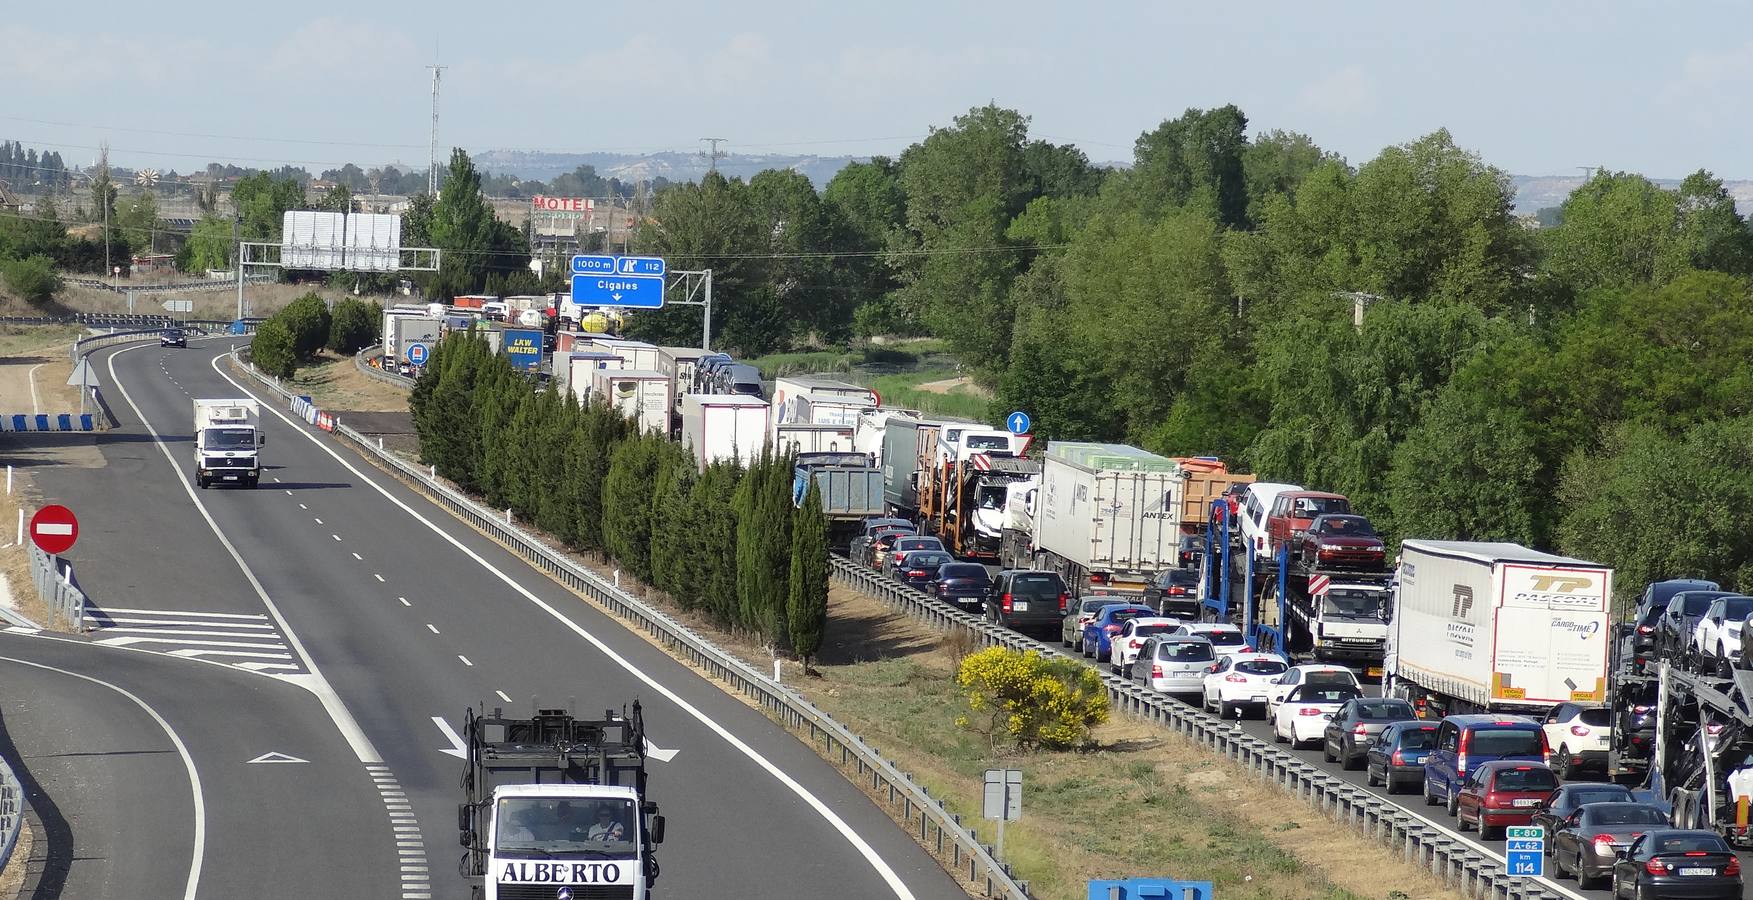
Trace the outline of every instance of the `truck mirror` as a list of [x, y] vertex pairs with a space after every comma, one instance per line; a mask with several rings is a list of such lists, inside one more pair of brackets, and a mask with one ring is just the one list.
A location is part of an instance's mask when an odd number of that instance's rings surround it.
[[257, 432], [257, 446], [264, 446], [266, 442], [266, 437], [264, 432]]
[[665, 817], [661, 815], [654, 815], [651, 820], [650, 827], [651, 839], [654, 844], [660, 844], [664, 842], [665, 828]]
[[458, 828], [466, 834], [472, 830], [472, 821], [471, 810], [469, 806], [465, 804], [459, 804], [458, 811]]

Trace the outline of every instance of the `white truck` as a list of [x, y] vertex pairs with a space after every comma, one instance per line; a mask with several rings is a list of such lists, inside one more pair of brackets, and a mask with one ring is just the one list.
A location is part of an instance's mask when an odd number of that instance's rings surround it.
[[702, 471], [713, 462], [735, 458], [746, 464], [755, 462], [770, 438], [770, 407], [763, 398], [731, 394], [686, 394], [682, 401], [682, 443], [688, 447]]
[[868, 388], [823, 375], [783, 376], [774, 380], [772, 405], [774, 424], [821, 424], [855, 426], [859, 414], [878, 405], [876, 395]]
[[234, 484], [255, 488], [261, 475], [260, 447], [265, 444], [265, 436], [260, 427], [260, 408], [256, 400], [246, 399], [194, 399], [195, 484], [203, 490], [211, 484]]
[[658, 371], [622, 370], [601, 369], [593, 373], [592, 395], [601, 398], [610, 406], [635, 423], [639, 431], [668, 436], [672, 404], [670, 379]]
[[1612, 569], [1594, 563], [1536, 551], [1511, 543], [1408, 540], [1402, 544], [1388, 637], [1385, 692], [1411, 700], [1438, 716], [1471, 712], [1541, 712], [1563, 702], [1600, 703], [1607, 700], [1611, 630]]
[[[1032, 518], [1032, 533], [1026, 547], [1013, 540], [1004, 543], [1000, 557], [1004, 567], [1055, 570], [1073, 591], [1080, 594], [1090, 587], [1141, 591], [1156, 570], [1177, 566], [1181, 533], [1181, 485], [1186, 475], [1179, 461], [1123, 445], [1052, 441], [1044, 454]], [[1006, 497], [1007, 505], [1019, 498]]]
[[531, 718], [513, 718], [496, 709], [490, 716], [470, 710], [465, 715], [466, 763], [458, 822], [465, 851], [460, 867], [475, 900], [521, 900], [534, 897], [647, 899], [659, 872], [654, 848], [664, 840], [664, 819], [646, 795], [645, 745], [640, 704], [634, 702], [630, 715], [607, 710], [600, 720], [577, 719], [564, 709], [537, 709]]

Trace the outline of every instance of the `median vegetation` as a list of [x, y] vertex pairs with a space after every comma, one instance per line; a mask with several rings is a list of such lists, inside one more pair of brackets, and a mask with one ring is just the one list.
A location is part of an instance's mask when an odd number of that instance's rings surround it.
[[332, 312], [321, 295], [311, 292], [297, 298], [273, 316], [258, 325], [250, 346], [251, 359], [261, 371], [278, 378], [291, 378], [299, 365], [312, 362], [320, 351], [326, 349], [347, 357], [379, 340], [381, 309], [376, 303], [349, 298], [336, 303]]

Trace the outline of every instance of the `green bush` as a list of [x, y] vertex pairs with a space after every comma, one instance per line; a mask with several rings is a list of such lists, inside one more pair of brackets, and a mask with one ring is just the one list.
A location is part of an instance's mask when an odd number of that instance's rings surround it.
[[276, 317], [264, 322], [257, 328], [250, 346], [252, 360], [261, 371], [273, 377], [288, 378], [295, 372], [296, 355], [291, 334], [283, 322]]
[[54, 269], [52, 260], [48, 257], [38, 255], [0, 263], [7, 286], [29, 303], [40, 305], [49, 302], [62, 286], [61, 279]]
[[1022, 652], [994, 646], [965, 658], [958, 670], [957, 681], [968, 701], [971, 715], [958, 717], [957, 724], [984, 733], [994, 745], [1004, 734], [1021, 749], [1067, 750], [1087, 742], [1090, 729], [1106, 721], [1110, 709], [1104, 686], [1095, 670], [1069, 658], [1044, 658], [1035, 651]]
[[381, 309], [377, 304], [355, 299], [346, 299], [336, 304], [332, 314], [327, 344], [329, 349], [342, 355], [351, 355], [378, 342], [381, 316]]
[[299, 359], [309, 359], [328, 343], [331, 323], [331, 316], [323, 299], [313, 292], [299, 297], [285, 307], [275, 318], [283, 322], [291, 338], [294, 352]]

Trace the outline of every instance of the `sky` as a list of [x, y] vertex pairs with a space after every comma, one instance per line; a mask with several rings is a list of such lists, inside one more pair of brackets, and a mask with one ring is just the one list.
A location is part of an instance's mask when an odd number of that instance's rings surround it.
[[1702, 167], [1730, 179], [1753, 175], [1753, 8], [1743, 3], [1522, 2], [1406, 3], [963, 2], [775, 3], [764, 0], [607, 4], [371, 0], [348, 7], [179, 0], [173, 14], [143, 15], [138, 4], [89, 0], [72, 16], [53, 4], [15, 4], [0, 25], [10, 71], [0, 92], [0, 137], [60, 151], [68, 163], [89, 164], [105, 140], [118, 164], [190, 171], [212, 160], [252, 166], [425, 163], [431, 111], [429, 63], [444, 64], [439, 147], [618, 152], [700, 149], [702, 137], [720, 137], [727, 152], [890, 156], [974, 106], [993, 101], [1031, 116], [1031, 136], [1078, 145], [1096, 162], [1128, 162], [1136, 136], [1192, 107], [1238, 104], [1255, 130], [1293, 129], [1360, 165], [1384, 148], [1447, 127], [1459, 142], [1510, 173], [1571, 175], [1594, 165], [1675, 178]]

